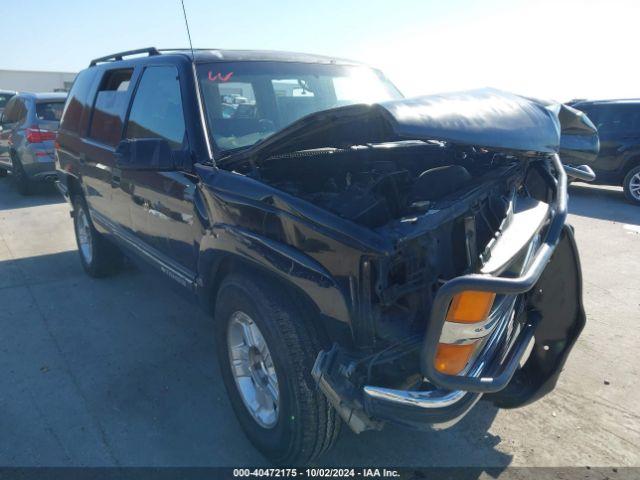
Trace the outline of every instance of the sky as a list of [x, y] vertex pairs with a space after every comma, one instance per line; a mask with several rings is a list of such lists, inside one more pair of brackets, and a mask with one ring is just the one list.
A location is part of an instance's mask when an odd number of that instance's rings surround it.
[[[185, 0], [194, 47], [286, 50], [329, 55], [358, 60], [382, 69], [406, 96], [489, 87], [497, 88], [528, 96], [566, 101], [573, 98], [619, 98], [640, 97], [640, 64], [638, 60], [640, 1], [612, 0], [607, 1], [563, 0], [548, 1], [490, 0], [481, 1], [461, 0], [320, 0], [316, 1], [252, 0]], [[118, 0], [98, 1], [76, 0], [0, 0], [0, 69], [80, 71], [94, 58], [119, 51], [151, 46], [162, 49], [188, 46], [180, 0]]]

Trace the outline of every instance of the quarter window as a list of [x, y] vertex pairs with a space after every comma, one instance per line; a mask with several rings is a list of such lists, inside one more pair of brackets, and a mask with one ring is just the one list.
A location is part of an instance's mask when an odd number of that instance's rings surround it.
[[2, 118], [2, 125], [8, 125], [13, 123], [16, 121], [16, 117], [15, 113], [17, 112], [16, 107], [17, 102], [18, 102], [17, 98], [13, 98], [15, 99], [9, 101], [3, 113]]
[[86, 134], [86, 129], [88, 117], [90, 113], [90, 90], [94, 80], [96, 69], [88, 69], [79, 73], [73, 84], [66, 104], [63, 111], [61, 129], [72, 131], [82, 135]]
[[8, 103], [3, 115], [2, 123], [5, 125], [12, 125], [25, 120], [27, 111], [23, 101], [19, 98], [15, 97]]
[[128, 92], [133, 69], [119, 69], [106, 72], [103, 78], [99, 89], [96, 95], [89, 136], [94, 139], [107, 145], [114, 146], [120, 141], [124, 116], [129, 97]]
[[161, 138], [167, 140], [173, 149], [178, 149], [183, 146], [185, 139], [185, 126], [182, 102], [177, 70], [171, 66], [146, 67], [134, 97], [125, 134], [127, 139], [142, 138]]

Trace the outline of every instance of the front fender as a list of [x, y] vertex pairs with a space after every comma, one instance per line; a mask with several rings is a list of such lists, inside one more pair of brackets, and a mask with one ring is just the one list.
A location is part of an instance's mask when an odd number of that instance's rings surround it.
[[[215, 272], [222, 259], [231, 257], [243, 261], [277, 276], [301, 290], [316, 306], [321, 314], [343, 322], [350, 323], [349, 305], [343, 292], [330, 273], [317, 261], [294, 248], [242, 228], [225, 224], [218, 224], [211, 229], [201, 242], [201, 251], [198, 264], [198, 272]], [[210, 291], [215, 275], [204, 275], [198, 280], [198, 284], [205, 292]]]

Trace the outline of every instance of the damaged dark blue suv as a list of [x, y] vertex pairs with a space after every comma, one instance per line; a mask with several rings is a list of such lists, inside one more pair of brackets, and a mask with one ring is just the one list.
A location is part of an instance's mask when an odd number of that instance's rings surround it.
[[123, 254], [162, 273], [213, 313], [222, 378], [239, 421], [251, 442], [275, 463], [305, 463], [330, 448], [344, 423], [357, 432], [396, 423], [418, 429], [451, 426], [481, 399], [505, 408], [518, 407], [539, 399], [554, 387], [566, 358], [584, 326], [580, 264], [572, 230], [567, 225], [567, 175], [589, 178], [589, 169], [563, 168], [562, 160], [574, 165], [598, 153], [597, 132], [586, 116], [564, 105], [542, 103], [493, 89], [406, 99], [378, 71], [351, 61], [299, 54], [247, 51], [162, 51], [151, 48], [99, 58], [78, 75], [65, 106], [56, 149], [59, 190], [70, 200], [81, 261], [88, 274], [101, 277], [117, 270]]

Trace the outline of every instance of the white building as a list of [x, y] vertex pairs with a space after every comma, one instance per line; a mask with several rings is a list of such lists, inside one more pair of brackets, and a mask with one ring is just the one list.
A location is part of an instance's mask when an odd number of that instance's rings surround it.
[[9, 90], [33, 92], [69, 91], [77, 73], [72, 72], [33, 71], [21, 70], [4, 70], [0, 69], [0, 90]]

